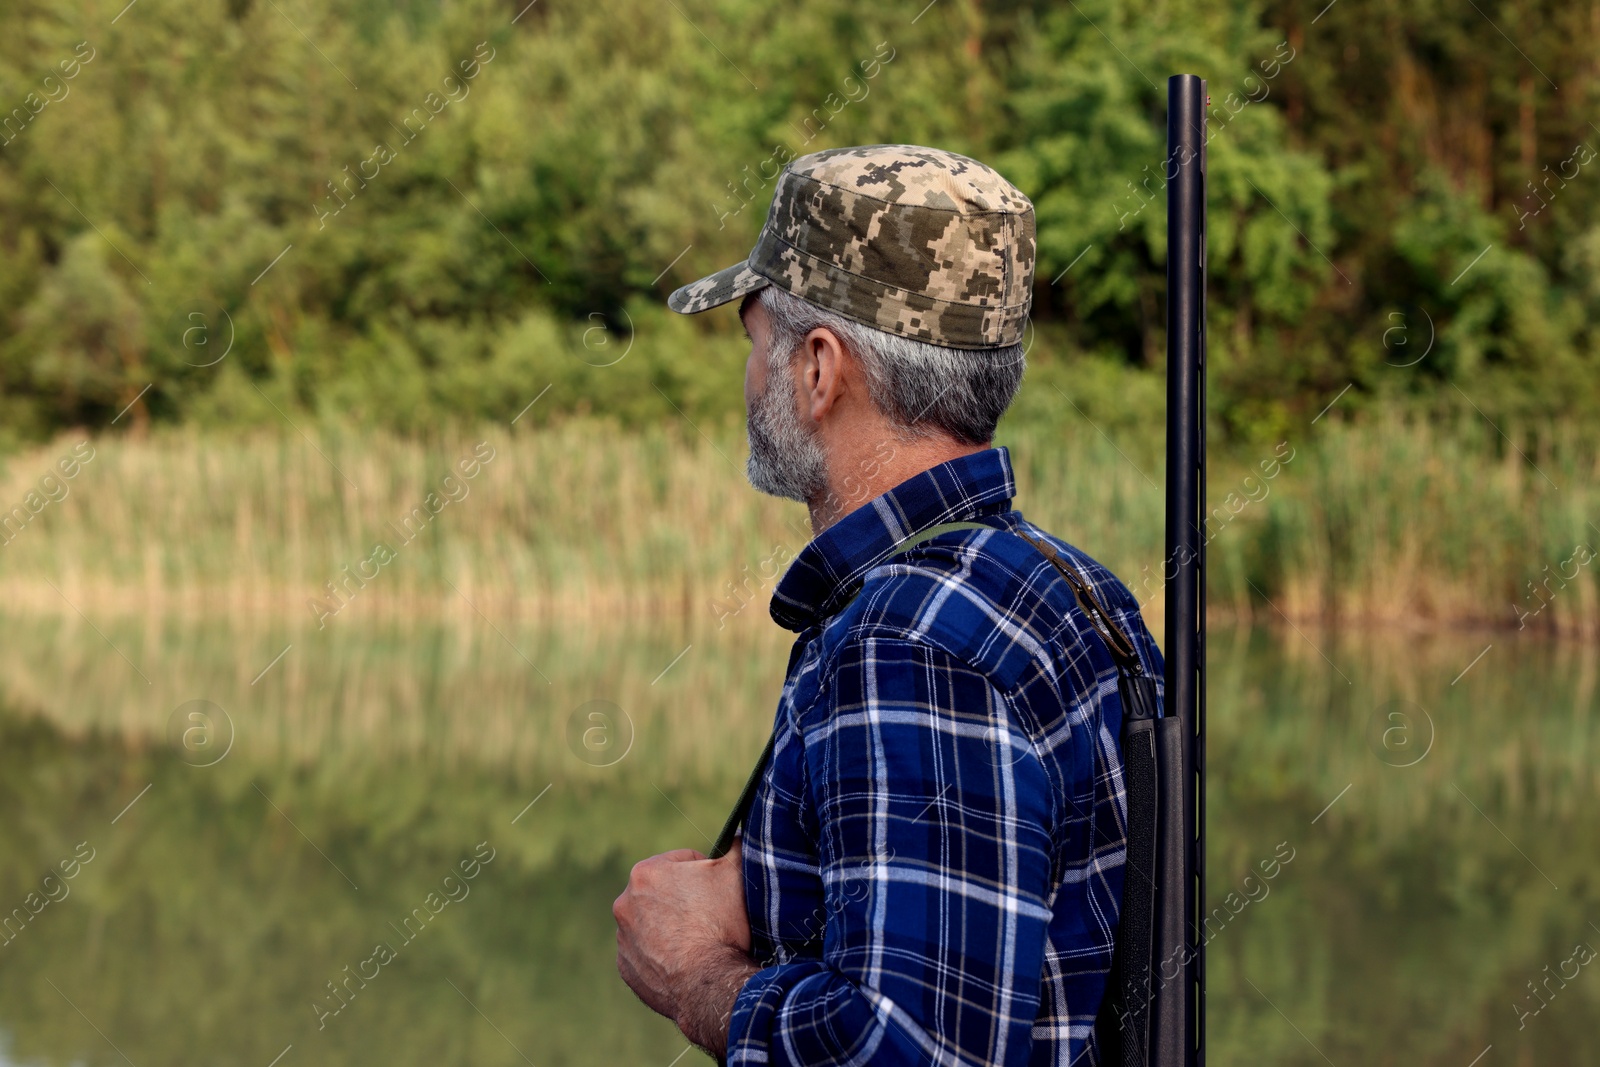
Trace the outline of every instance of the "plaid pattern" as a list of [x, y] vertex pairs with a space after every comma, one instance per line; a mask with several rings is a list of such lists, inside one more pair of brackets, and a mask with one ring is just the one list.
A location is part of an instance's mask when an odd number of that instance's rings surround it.
[[[770, 604], [774, 619], [798, 633], [776, 717], [774, 752], [744, 829], [744, 874], [755, 956], [765, 967], [745, 983], [730, 1019], [728, 1064], [1081, 1064], [1098, 1062], [1091, 1032], [1106, 986], [1123, 883], [1126, 814], [1119, 743], [1121, 712], [1115, 665], [1054, 568], [1020, 538], [975, 531], [945, 532], [886, 563], [877, 563], [905, 537], [942, 522], [965, 520], [1046, 536], [1010, 507], [1015, 485], [1006, 448], [964, 456], [915, 476], [847, 516], [807, 545], [783, 577]], [[1159, 680], [1163, 661], [1130, 592], [1105, 568], [1063, 541], [1048, 539], [1080, 571], [1135, 643], [1146, 671]]]

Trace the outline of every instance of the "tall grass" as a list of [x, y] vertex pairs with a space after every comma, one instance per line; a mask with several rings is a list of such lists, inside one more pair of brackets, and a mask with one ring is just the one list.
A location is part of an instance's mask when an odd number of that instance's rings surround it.
[[[0, 588], [14, 609], [52, 612], [271, 615], [310, 629], [415, 616], [572, 619], [675, 615], [716, 625], [747, 611], [764, 614], [775, 578], [811, 536], [802, 506], [757, 495], [744, 481], [742, 436], [735, 425], [622, 430], [604, 421], [575, 420], [531, 431], [443, 432], [426, 441], [328, 428], [311, 435], [229, 436], [180, 431], [144, 438], [100, 437], [74, 479], [53, 482], [57, 496], [32, 515], [26, 502], [78, 440], [72, 436], [9, 458], [0, 472], [0, 514], [14, 506], [0, 551]], [[1396, 417], [1348, 427], [1328, 418], [1303, 438], [1215, 459], [1210, 472], [1209, 579], [1212, 611], [1246, 620], [1496, 625], [1593, 634], [1600, 628], [1594, 549], [1600, 547], [1598, 467], [1593, 450], [1556, 435], [1540, 450], [1507, 445], [1487, 426], [1434, 426]], [[1001, 430], [1018, 472], [1018, 505], [1031, 518], [1102, 558], [1134, 589], [1159, 633], [1163, 528], [1159, 434], [1102, 429], [1077, 416], [1060, 425], [1027, 419]]]

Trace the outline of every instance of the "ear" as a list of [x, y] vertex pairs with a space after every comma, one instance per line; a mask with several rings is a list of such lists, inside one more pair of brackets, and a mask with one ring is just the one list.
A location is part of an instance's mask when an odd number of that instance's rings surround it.
[[829, 329], [819, 327], [809, 332], [803, 340], [799, 357], [801, 364], [801, 381], [800, 390], [810, 418], [819, 424], [829, 415], [845, 394], [849, 355], [835, 334]]

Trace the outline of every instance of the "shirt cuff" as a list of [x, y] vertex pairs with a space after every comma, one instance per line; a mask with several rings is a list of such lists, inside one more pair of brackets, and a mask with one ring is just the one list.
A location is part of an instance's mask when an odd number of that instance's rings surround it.
[[821, 960], [801, 960], [767, 967], [750, 976], [737, 996], [729, 1023], [726, 1063], [727, 1067], [743, 1064], [775, 1064], [787, 1062], [782, 1055], [771, 1056], [772, 1046], [776, 1038], [783, 1000], [791, 989], [808, 978], [829, 970]]

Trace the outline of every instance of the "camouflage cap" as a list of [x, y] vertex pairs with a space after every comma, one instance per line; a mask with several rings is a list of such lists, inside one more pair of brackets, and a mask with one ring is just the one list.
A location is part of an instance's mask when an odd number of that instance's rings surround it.
[[706, 310], [773, 284], [802, 299], [866, 325], [946, 347], [983, 348], [1019, 343], [1030, 306], [1035, 257], [1035, 217], [1031, 201], [990, 167], [968, 157], [936, 149], [906, 145], [873, 145], [824, 151], [797, 158], [780, 173], [766, 221], [748, 259], [678, 289], [667, 298], [670, 308], [686, 315]]

